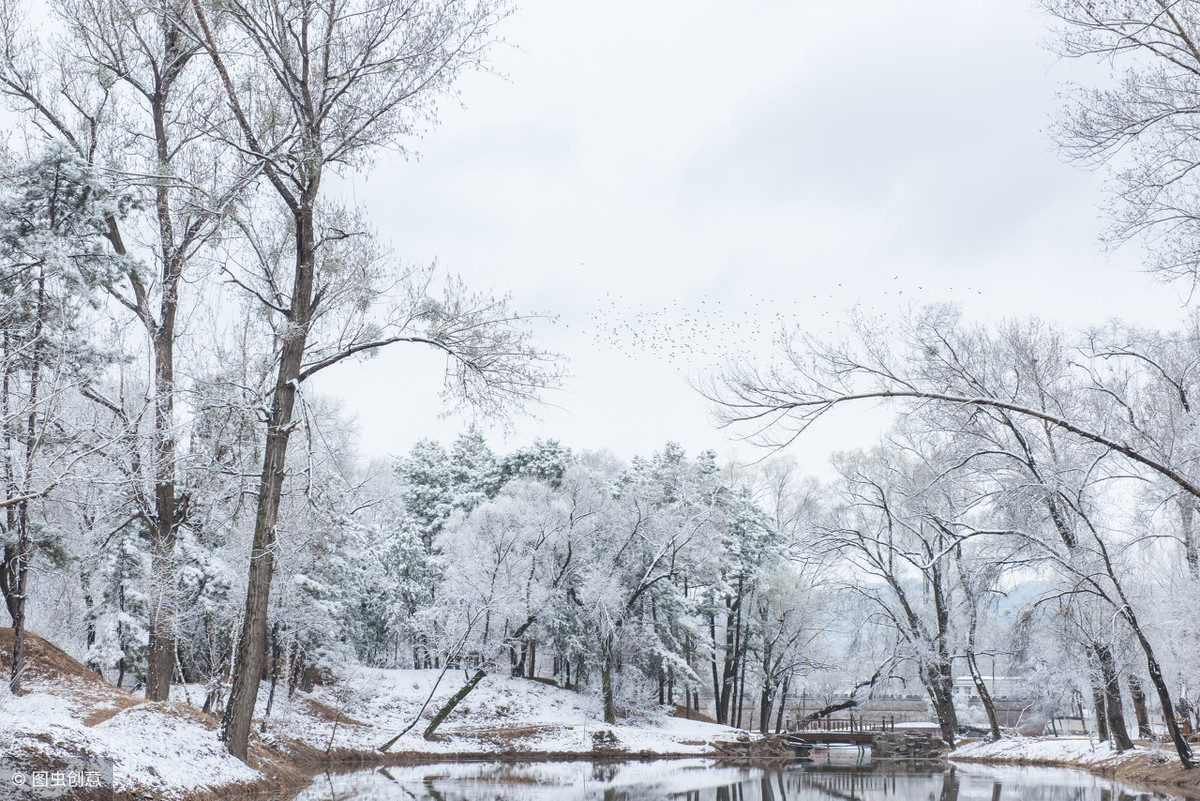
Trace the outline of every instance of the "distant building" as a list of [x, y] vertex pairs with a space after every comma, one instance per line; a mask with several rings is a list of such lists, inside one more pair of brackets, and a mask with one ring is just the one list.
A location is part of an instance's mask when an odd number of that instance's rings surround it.
[[[1025, 697], [1026, 693], [1023, 679], [1012, 677], [1002, 677], [982, 676], [983, 682], [994, 701], [1021, 699]], [[982, 703], [977, 688], [972, 676], [959, 676], [954, 681], [952, 693], [956, 703], [966, 705]]]

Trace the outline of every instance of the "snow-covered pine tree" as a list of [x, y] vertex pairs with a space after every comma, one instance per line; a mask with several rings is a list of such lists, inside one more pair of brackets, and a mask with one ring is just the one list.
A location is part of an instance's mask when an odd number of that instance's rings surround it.
[[148, 600], [144, 590], [149, 561], [149, 537], [144, 528], [132, 522], [117, 531], [109, 541], [102, 554], [99, 568], [93, 575], [93, 595], [95, 602], [89, 610], [89, 621], [94, 633], [94, 642], [88, 649], [85, 659], [87, 665], [109, 677], [120, 687], [136, 688], [145, 681], [149, 640], [148, 629]]
[[112, 191], [72, 149], [52, 142], [37, 156], [22, 164], [9, 165], [0, 189], [0, 415], [4, 512], [0, 517], [0, 542], [4, 548], [0, 566], [0, 589], [14, 628], [10, 689], [19, 694], [24, 663], [24, 635], [31, 563], [35, 554], [35, 508], [80, 464], [77, 447], [94, 438], [94, 432], [71, 425], [63, 416], [63, 398], [86, 382], [106, 355], [89, 342], [85, 332], [88, 308], [95, 304], [98, 290], [134, 266], [125, 259], [112, 255], [104, 248], [109, 219], [120, 218], [133, 204], [127, 196]]

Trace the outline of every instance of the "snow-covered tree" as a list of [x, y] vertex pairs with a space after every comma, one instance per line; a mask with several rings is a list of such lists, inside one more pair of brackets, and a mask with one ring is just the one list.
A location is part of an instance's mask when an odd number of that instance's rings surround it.
[[26, 128], [69, 150], [145, 201], [142, 214], [128, 220], [109, 214], [103, 233], [112, 254], [135, 254], [143, 267], [129, 270], [106, 286], [107, 293], [144, 334], [128, 348], [137, 355], [146, 389], [133, 420], [140, 453], [136, 462], [122, 464], [128, 481], [143, 485], [133, 498], [150, 532], [151, 565], [146, 588], [150, 602], [150, 653], [145, 695], [154, 701], [168, 698], [176, 656], [175, 556], [179, 526], [186, 513], [186, 488], [180, 487], [177, 448], [181, 427], [177, 408], [181, 387], [176, 347], [188, 316], [188, 287], [199, 284], [209, 246], [231, 206], [258, 170], [230, 155], [228, 145], [212, 135], [221, 100], [212, 65], [187, 33], [188, 3], [178, 0], [147, 4], [129, 0], [55, 0], [45, 5], [52, 23], [50, 36], [24, 24], [22, 2], [6, 3], [0, 11], [0, 38], [6, 57], [0, 61], [0, 91], [28, 124]]
[[86, 384], [106, 355], [91, 345], [86, 332], [87, 309], [95, 303], [99, 290], [127, 269], [127, 262], [106, 252], [103, 238], [108, 220], [125, 214], [132, 202], [124, 194], [113, 192], [79, 156], [66, 147], [51, 142], [39, 155], [22, 164], [12, 164], [0, 189], [0, 420], [3, 427], [3, 511], [0, 523], [3, 557], [0, 561], [0, 586], [15, 633], [10, 685], [14, 693], [20, 692], [29, 570], [37, 538], [34, 505], [62, 484], [96, 442], [90, 431], [74, 429], [61, 415], [65, 396]]
[[943, 739], [952, 743], [958, 734], [958, 720], [953, 698], [953, 662], [958, 648], [955, 609], [958, 603], [951, 570], [951, 556], [960, 539], [954, 530], [958, 516], [925, 491], [939, 471], [896, 449], [879, 448], [872, 453], [843, 456], [838, 466], [841, 483], [838, 489], [840, 504], [823, 536], [828, 548], [838, 551], [849, 564], [848, 588], [874, 607], [876, 624], [897, 634], [903, 649], [896, 656], [912, 665], [934, 711]]
[[109, 539], [100, 564], [92, 577], [95, 600], [89, 611], [89, 624], [94, 632], [94, 640], [86, 655], [86, 663], [95, 670], [115, 674], [115, 683], [119, 686], [137, 687], [145, 682], [149, 641], [147, 624], [149, 610], [145, 590], [149, 551], [148, 534], [134, 522], [123, 527]]

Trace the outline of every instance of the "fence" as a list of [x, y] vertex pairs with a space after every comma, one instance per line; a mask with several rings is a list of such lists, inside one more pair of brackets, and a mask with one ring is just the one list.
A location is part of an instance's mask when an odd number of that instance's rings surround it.
[[886, 716], [872, 721], [859, 717], [851, 716], [847, 718], [824, 718], [812, 720], [801, 721], [793, 727], [790, 731], [854, 732], [891, 732], [895, 730], [895, 716]]

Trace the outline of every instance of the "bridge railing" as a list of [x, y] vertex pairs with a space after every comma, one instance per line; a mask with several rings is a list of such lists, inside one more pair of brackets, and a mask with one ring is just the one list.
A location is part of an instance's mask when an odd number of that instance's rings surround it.
[[892, 732], [895, 728], [895, 716], [885, 716], [878, 719], [868, 719], [851, 717], [845, 718], [825, 718], [812, 720], [800, 721], [792, 727], [791, 731], [851, 732]]

